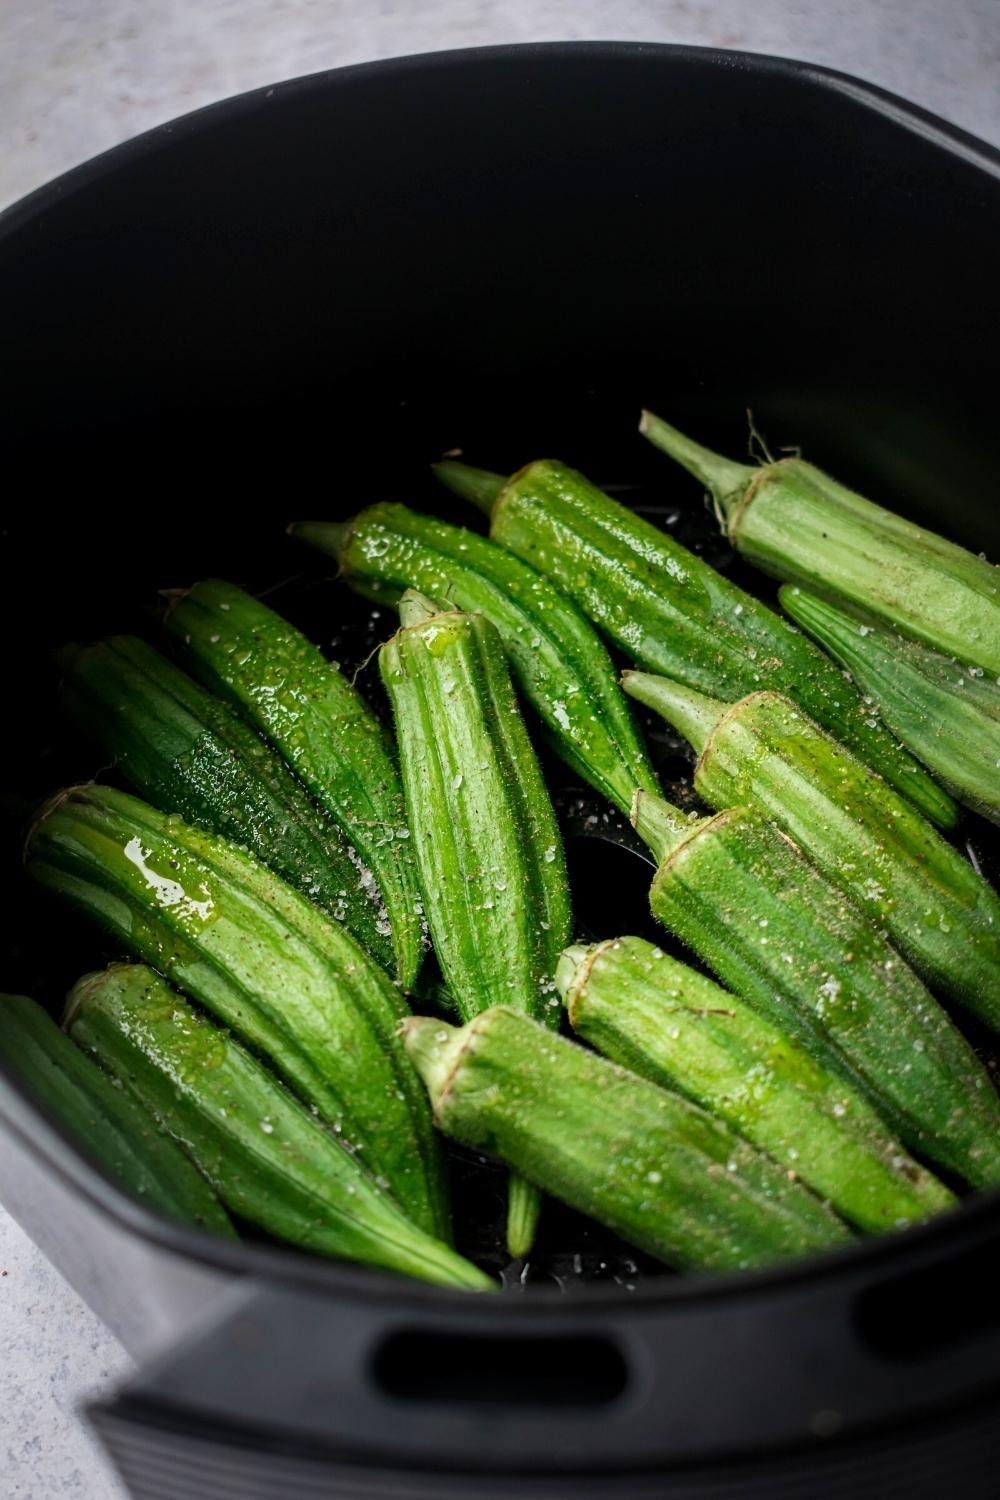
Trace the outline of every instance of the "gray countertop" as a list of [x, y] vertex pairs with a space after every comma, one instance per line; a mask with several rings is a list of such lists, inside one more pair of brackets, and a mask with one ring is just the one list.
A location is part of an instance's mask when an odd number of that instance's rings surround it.
[[[988, 140], [1000, 145], [1000, 0], [755, 0], [577, 0], [368, 0], [4, 0], [0, 7], [0, 208], [69, 167], [130, 136], [212, 100], [279, 79], [368, 59], [450, 47], [569, 38], [613, 38], [711, 45], [804, 58], [858, 75], [908, 97]], [[4, 1500], [70, 1495], [79, 1500], [116, 1500], [122, 1493], [75, 1412], [89, 1394], [108, 1389], [128, 1371], [128, 1360], [121, 1348], [0, 1208], [0, 1462]]]

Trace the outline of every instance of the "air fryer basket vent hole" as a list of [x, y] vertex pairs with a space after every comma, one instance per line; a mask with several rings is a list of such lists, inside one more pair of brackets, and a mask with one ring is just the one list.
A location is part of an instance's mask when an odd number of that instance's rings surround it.
[[996, 1296], [997, 1253], [995, 1244], [984, 1244], [948, 1258], [939, 1263], [869, 1287], [858, 1298], [855, 1309], [855, 1323], [860, 1339], [874, 1352], [893, 1360], [912, 1360], [940, 1354], [1000, 1327], [1000, 1303]]
[[392, 1334], [383, 1341], [375, 1354], [372, 1371], [376, 1383], [389, 1397], [445, 1403], [569, 1407], [608, 1405], [622, 1395], [628, 1383], [628, 1368], [620, 1349], [611, 1340], [591, 1336], [522, 1338], [472, 1336], [410, 1330]]

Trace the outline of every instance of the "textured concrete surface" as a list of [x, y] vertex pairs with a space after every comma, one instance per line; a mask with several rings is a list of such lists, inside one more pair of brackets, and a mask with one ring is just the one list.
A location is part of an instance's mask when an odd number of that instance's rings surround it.
[[76, 1500], [115, 1500], [124, 1495], [78, 1416], [78, 1408], [91, 1394], [108, 1388], [127, 1373], [130, 1361], [122, 1348], [13, 1221], [0, 1208], [0, 1494], [4, 1500], [32, 1500], [68, 1496]]
[[[908, 97], [973, 132], [1000, 145], [1000, 0], [755, 0], [576, 0], [304, 0], [0, 0], [0, 207], [67, 168], [151, 126], [219, 98], [278, 79], [384, 56], [463, 46], [565, 38], [616, 38], [722, 46], [799, 57], [845, 70]], [[0, 1302], [0, 1490], [4, 1500], [70, 1495], [77, 1500], [113, 1500], [122, 1494], [73, 1411], [90, 1392], [111, 1387], [129, 1368], [122, 1349], [0, 1209]]]

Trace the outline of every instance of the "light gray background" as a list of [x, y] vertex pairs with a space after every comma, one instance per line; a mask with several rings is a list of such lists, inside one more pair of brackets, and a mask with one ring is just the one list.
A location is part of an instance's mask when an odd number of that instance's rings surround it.
[[[0, 207], [65, 169], [151, 126], [208, 102], [278, 79], [384, 56], [472, 45], [572, 38], [609, 38], [693, 43], [793, 56], [842, 69], [902, 94], [984, 138], [1000, 145], [1000, 0], [641, 0], [505, 0], [348, 0], [0, 0]], [[0, 1209], [0, 1483], [3, 1500], [71, 1495], [77, 1500], [117, 1500], [121, 1493], [73, 1411], [89, 1393], [110, 1388], [129, 1368], [122, 1349]]]

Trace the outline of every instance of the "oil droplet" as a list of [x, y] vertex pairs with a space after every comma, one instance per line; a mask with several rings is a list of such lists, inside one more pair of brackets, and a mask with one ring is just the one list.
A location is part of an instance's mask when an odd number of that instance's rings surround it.
[[143, 847], [138, 836], [133, 836], [124, 847], [124, 855], [141, 873], [159, 906], [167, 908], [175, 908], [181, 918], [194, 917], [206, 923], [210, 918], [215, 905], [206, 893], [205, 900], [198, 901], [188, 894], [180, 882], [161, 875], [150, 867], [147, 862], [153, 851]]

